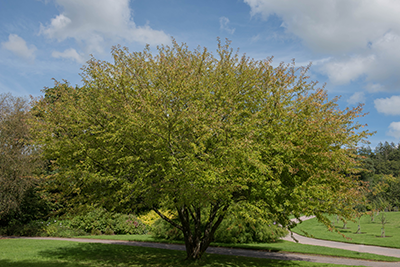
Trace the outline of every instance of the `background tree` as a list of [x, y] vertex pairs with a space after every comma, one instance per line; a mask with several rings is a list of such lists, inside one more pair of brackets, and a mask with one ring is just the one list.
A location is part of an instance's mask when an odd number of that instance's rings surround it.
[[400, 206], [400, 149], [399, 144], [397, 145], [393, 143], [384, 142], [378, 144], [373, 152], [370, 147], [362, 147], [358, 149], [358, 153], [361, 157], [360, 160], [363, 170], [360, 175], [362, 180], [368, 183], [369, 191], [367, 197], [370, 202], [370, 206], [372, 210], [392, 209], [392, 208]]
[[18, 209], [26, 191], [30, 188], [34, 180], [33, 173], [37, 167], [39, 162], [36, 151], [32, 145], [30, 145], [31, 139], [29, 133], [29, 128], [27, 123], [30, 105], [26, 99], [19, 97], [14, 97], [9, 94], [0, 94], [0, 219], [10, 212]]
[[[238, 203], [251, 211], [282, 225], [291, 227], [290, 216], [313, 215], [326, 224], [331, 224], [322, 213], [338, 214], [346, 218], [351, 217], [353, 204], [358, 195], [356, 179], [351, 174], [356, 172], [355, 145], [368, 135], [354, 119], [361, 115], [361, 107], [340, 110], [334, 100], [329, 101], [324, 89], [314, 89], [316, 83], [308, 82], [307, 68], [295, 68], [294, 63], [272, 67], [270, 59], [258, 61], [238, 56], [228, 45], [219, 44], [215, 57], [205, 49], [188, 50], [187, 46], [173, 42], [173, 46], [158, 46], [158, 53], [153, 56], [148, 46], [143, 52], [129, 53], [126, 48], [115, 47], [112, 51], [114, 63], [91, 59], [83, 69], [84, 86], [75, 88], [59, 83], [51, 90], [58, 93], [56, 98], [44, 97], [35, 104], [36, 125], [35, 130], [38, 142], [47, 158], [52, 159], [59, 172], [57, 174], [76, 194], [77, 199], [83, 196], [91, 201], [106, 202], [131, 208], [139, 202], [153, 210], [183, 233], [188, 259], [199, 259], [213, 239], [214, 234], [233, 204]], [[176, 210], [180, 222], [174, 222], [160, 212], [160, 208]]]

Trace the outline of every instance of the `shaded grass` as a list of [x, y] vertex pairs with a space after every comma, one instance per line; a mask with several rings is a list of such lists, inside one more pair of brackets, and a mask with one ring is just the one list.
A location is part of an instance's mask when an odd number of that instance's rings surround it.
[[[275, 243], [265, 243], [243, 244], [234, 244], [212, 243], [212, 246], [235, 248], [250, 249], [261, 250], [273, 252], [287, 252], [307, 254], [330, 256], [369, 260], [382, 261], [400, 261], [400, 258], [391, 257], [367, 253], [363, 253], [341, 249], [332, 248], [301, 244], [282, 240]], [[136, 241], [164, 243], [185, 244], [182, 242], [155, 238], [150, 235], [115, 235], [109, 236], [106, 235], [102, 236], [80, 236], [76, 238], [101, 239], [113, 240]]]
[[261, 266], [296, 266], [300, 267], [307, 266], [322, 266], [331, 267], [344, 265], [325, 264], [296, 261], [290, 261], [276, 260], [231, 256], [208, 254], [204, 255], [201, 261], [195, 262], [188, 262], [184, 260], [185, 256], [185, 251], [177, 251], [160, 249], [117, 245], [86, 243], [82, 243], [67, 241], [43, 240], [15, 239], [2, 239], [0, 242], [0, 266], [5, 267], [42, 267], [59, 266], [63, 267], [114, 266], [178, 266], [204, 266], [237, 267], [252, 266], [256, 267]]
[[385, 247], [400, 248], [400, 212], [388, 212], [384, 213], [388, 222], [385, 225], [385, 232], [387, 237], [383, 238], [380, 237], [382, 225], [380, 221], [382, 212], [377, 216], [375, 216], [375, 221], [372, 223], [370, 215], [365, 215], [361, 217], [361, 234], [356, 234], [358, 227], [358, 221], [354, 222], [347, 222], [347, 229], [342, 229], [344, 223], [340, 221], [337, 223], [336, 216], [328, 216], [333, 223], [334, 221], [336, 228], [348, 238], [346, 238], [335, 232], [330, 232], [323, 224], [318, 222], [316, 218], [304, 221], [292, 230], [299, 234], [304, 235], [304, 231], [315, 238], [343, 242], [359, 244], [380, 246]]

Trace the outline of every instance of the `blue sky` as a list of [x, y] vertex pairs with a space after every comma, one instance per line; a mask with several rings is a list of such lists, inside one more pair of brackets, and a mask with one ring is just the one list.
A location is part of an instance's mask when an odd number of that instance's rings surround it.
[[95, 58], [110, 61], [111, 46], [118, 44], [128, 47], [132, 51], [141, 51], [147, 43], [154, 47], [160, 44], [170, 44], [172, 35], [178, 42], [185, 42], [192, 48], [202, 45], [215, 52], [218, 37], [231, 39], [232, 47], [256, 59], [264, 59], [273, 55], [276, 66], [281, 62], [290, 62], [294, 58], [298, 67], [312, 62], [310, 73], [311, 79], [319, 81], [321, 86], [325, 83], [330, 98], [341, 95], [339, 102], [340, 108], [351, 107], [364, 102], [364, 111], [370, 114], [359, 119], [359, 123], [368, 124], [369, 131], [376, 131], [375, 135], [369, 138], [372, 147], [383, 141], [400, 142], [400, 1], [394, 0], [248, 0], [42, 0], [0, 0], [0, 93], [11, 93], [16, 96], [41, 95], [43, 87], [53, 87], [52, 77], [60, 81], [64, 79], [75, 85], [80, 85], [80, 69], [92, 54]]

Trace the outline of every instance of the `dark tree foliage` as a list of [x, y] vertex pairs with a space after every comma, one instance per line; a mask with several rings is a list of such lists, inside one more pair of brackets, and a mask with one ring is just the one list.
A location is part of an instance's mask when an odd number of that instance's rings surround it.
[[378, 145], [375, 149], [372, 159], [374, 163], [375, 173], [378, 174], [390, 174], [395, 177], [399, 177], [400, 173], [400, 149], [398, 145], [391, 143], [385, 142], [384, 144], [380, 143]]
[[400, 143], [398, 144], [385, 142], [378, 144], [374, 151], [369, 147], [363, 147], [358, 150], [358, 154], [361, 156], [362, 167], [364, 170], [361, 174], [361, 179], [369, 183], [370, 192], [367, 196], [371, 204], [379, 209], [391, 207], [392, 208], [400, 205]]

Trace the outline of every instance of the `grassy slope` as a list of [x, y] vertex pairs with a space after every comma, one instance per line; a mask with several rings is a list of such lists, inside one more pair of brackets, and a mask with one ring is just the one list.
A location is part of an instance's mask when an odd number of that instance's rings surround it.
[[219, 255], [206, 254], [200, 262], [192, 263], [182, 260], [185, 256], [185, 252], [159, 249], [127, 246], [83, 243], [64, 241], [42, 240], [6, 239], [0, 239], [0, 266], [5, 267], [49, 267], [58, 266], [67, 267], [100, 266], [104, 267], [109, 266], [117, 266], [121, 267], [128, 266], [201, 266], [238, 267], [251, 266], [255, 267], [262, 266], [300, 266], [298, 267], [313, 266], [337, 267], [344, 265], [324, 264], [294, 261], [286, 261]]
[[[247, 244], [229, 244], [213, 243], [214, 246], [229, 247], [252, 249], [271, 251], [278, 252], [289, 252], [320, 255], [342, 257], [358, 259], [386, 261], [399, 261], [399, 258], [390, 257], [372, 254], [345, 250], [325, 247], [308, 245], [300, 244], [292, 242], [284, 241], [280, 241], [275, 243]], [[79, 236], [79, 238], [104, 239], [114, 240], [137, 241], [155, 242], [164, 243], [179, 243], [183, 244], [183, 242], [170, 241], [166, 240], [156, 239], [149, 235], [116, 235], [110, 236], [104, 235], [102, 236]]]
[[326, 227], [320, 223], [315, 219], [316, 218], [302, 222], [300, 225], [293, 229], [294, 232], [304, 235], [303, 231], [313, 236], [314, 238], [344, 242], [360, 244], [381, 246], [385, 247], [400, 248], [400, 212], [389, 212], [385, 213], [388, 222], [385, 226], [386, 238], [380, 238], [382, 225], [380, 221], [382, 213], [375, 217], [375, 221], [371, 223], [371, 217], [368, 215], [364, 215], [361, 219], [361, 234], [356, 234], [358, 227], [358, 222], [348, 222], [347, 227], [349, 229], [342, 229], [343, 225], [341, 221], [337, 222], [336, 216], [330, 216], [331, 221], [334, 222], [339, 231], [341, 232], [351, 239], [347, 239], [336, 233], [328, 231]]

